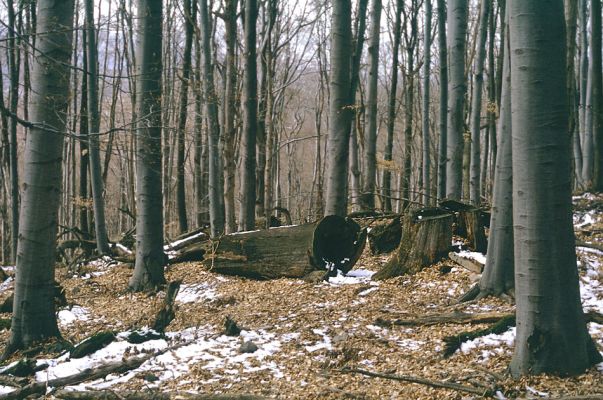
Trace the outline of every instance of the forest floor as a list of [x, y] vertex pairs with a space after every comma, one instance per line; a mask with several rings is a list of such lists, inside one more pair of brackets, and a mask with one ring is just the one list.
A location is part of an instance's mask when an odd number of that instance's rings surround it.
[[[81, 267], [78, 275], [59, 267], [56, 278], [65, 289], [69, 305], [58, 312], [61, 334], [70, 342], [77, 343], [97, 332], [109, 330], [120, 332], [116, 340], [103, 349], [81, 359], [70, 359], [68, 354], [55, 358], [42, 357], [38, 362], [50, 365], [35, 375], [42, 382], [106, 363], [166, 349], [134, 370], [70, 387], [75, 390], [110, 390], [118, 396], [121, 391], [142, 391], [148, 393], [164, 393], [251, 394], [268, 398], [297, 399], [470, 399], [482, 397], [468, 392], [363, 375], [350, 369], [421, 378], [430, 382], [453, 383], [490, 393], [493, 398], [555, 398], [593, 394], [603, 395], [603, 362], [576, 378], [541, 376], [512, 380], [506, 372], [512, 353], [515, 328], [466, 342], [451, 357], [443, 358], [444, 337], [488, 326], [445, 323], [425, 326], [386, 326], [378, 320], [414, 319], [428, 315], [458, 313], [512, 313], [515, 306], [501, 300], [491, 298], [460, 304], [456, 301], [479, 277], [448, 260], [432, 266], [413, 276], [405, 276], [383, 282], [372, 282], [370, 276], [382, 266], [388, 256], [371, 256], [367, 251], [347, 277], [331, 278], [330, 282], [312, 284], [293, 279], [258, 281], [212, 274], [200, 263], [183, 263], [169, 267], [166, 274], [168, 281], [183, 280], [176, 301], [175, 319], [169, 326], [165, 337], [136, 345], [124, 340], [127, 332], [149, 328], [162, 305], [164, 293], [154, 296], [130, 293], [126, 289], [132, 270], [124, 265], [108, 264], [100, 260]], [[603, 313], [603, 253], [589, 248], [577, 247], [584, 310]], [[603, 245], [603, 196], [584, 195], [574, 198], [576, 210], [574, 220], [579, 239]], [[603, 325], [591, 322], [588, 327], [599, 348], [603, 351]], [[226, 317], [232, 318], [242, 330], [238, 337], [223, 334]], [[11, 279], [0, 285], [0, 301], [13, 292]], [[258, 347], [254, 353], [241, 353], [241, 345], [249, 340]], [[6, 330], [0, 333], [0, 346], [4, 346], [9, 335]], [[0, 394], [13, 389], [0, 386]]]

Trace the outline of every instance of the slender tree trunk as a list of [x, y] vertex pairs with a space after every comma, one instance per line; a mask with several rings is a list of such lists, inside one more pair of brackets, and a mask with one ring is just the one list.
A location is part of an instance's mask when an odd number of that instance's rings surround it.
[[209, 189], [210, 222], [211, 230], [211, 237], [216, 238], [220, 236], [224, 231], [224, 217], [223, 202], [221, 199], [223, 195], [223, 189], [222, 182], [220, 178], [221, 171], [220, 166], [219, 132], [217, 100], [212, 69], [212, 63], [213, 59], [210, 41], [209, 11], [208, 7], [207, 0], [200, 0], [200, 28], [203, 53], [203, 85], [205, 100], [205, 110], [208, 121], [208, 125]]
[[[90, 236], [90, 230], [88, 212], [89, 212], [88, 193], [89, 183], [88, 178], [89, 172], [88, 119], [88, 79], [85, 78], [88, 74], [88, 61], [87, 52], [84, 51], [82, 55], [82, 68], [83, 76], [81, 90], [80, 110], [79, 141], [79, 148], [80, 152], [79, 163], [79, 197], [78, 201], [79, 207], [79, 225], [80, 229], [86, 236]], [[82, 30], [82, 43], [85, 48], [87, 39], [86, 30]]]
[[137, 114], [141, 120], [137, 122], [136, 149], [136, 205], [137, 209], [136, 228], [136, 260], [134, 273], [129, 282], [130, 288], [135, 291], [152, 290], [165, 283], [164, 268], [166, 259], [163, 249], [163, 199], [161, 190], [162, 186], [162, 153], [161, 149], [162, 139], [162, 87], [161, 83], [162, 69], [162, 36], [163, 4], [152, 0], [138, 0], [137, 71], [137, 95], [138, 99]]
[[[11, 228], [11, 259], [14, 263], [17, 258], [17, 252], [19, 229], [19, 192], [17, 130], [17, 120], [11, 117], [9, 129], [9, 160], [10, 170]], [[17, 47], [15, 38], [17, 34], [16, 30], [13, 0], [7, 0], [9, 39], [9, 68], [10, 90], [10, 110], [13, 115], [17, 115], [19, 83], [19, 51]]]
[[[579, 126], [576, 99], [575, 59], [576, 47], [576, 43], [578, 0], [564, 0], [565, 14], [565, 18], [567, 30], [566, 34], [567, 60], [567, 93], [569, 105], [569, 128], [572, 139], [574, 166], [574, 172], [573, 176], [576, 180], [581, 170], [577, 168], [581, 162], [581, 152], [578, 128]], [[578, 181], [573, 187], [580, 186]]]
[[594, 154], [593, 167], [593, 175], [590, 190], [595, 191], [603, 191], [603, 87], [602, 76], [603, 72], [602, 63], [602, 41], [601, 4], [601, 0], [591, 0], [591, 60], [593, 72], [592, 74], [593, 78], [591, 83], [592, 87], [592, 101]]
[[24, 162], [22, 210], [20, 224], [20, 238], [18, 247], [15, 289], [10, 337], [5, 354], [9, 354], [18, 349], [30, 346], [35, 342], [60, 335], [56, 320], [54, 300], [54, 273], [57, 220], [61, 190], [63, 136], [57, 133], [64, 132], [68, 102], [74, 3], [67, 0], [59, 2], [47, 0], [38, 0], [38, 32], [44, 32], [36, 40], [36, 55], [33, 59], [31, 111], [31, 120], [45, 123], [31, 128], [27, 137]]
[[246, 231], [255, 229], [255, 219], [256, 181], [255, 177], [256, 167], [256, 144], [257, 122], [257, 75], [256, 52], [256, 36], [257, 0], [245, 0], [245, 25], [244, 84], [244, 108], [243, 129], [241, 141], [241, 152], [240, 197], [239, 230]]
[[448, 113], [448, 56], [446, 27], [447, 13], [445, 0], [437, 0], [438, 8], [438, 35], [439, 63], [440, 67], [439, 72], [440, 89], [439, 106], [439, 139], [438, 162], [437, 197], [440, 200], [446, 197], [447, 175], [446, 177], [447, 163]]
[[515, 245], [517, 328], [514, 354], [509, 369], [514, 376], [547, 373], [571, 375], [580, 373], [602, 359], [588, 333], [581, 305], [572, 220], [571, 188], [570, 139], [568, 134], [565, 31], [562, 2], [510, 0], [509, 4], [510, 30], [512, 128], [513, 188], [513, 213]]
[[88, 135], [90, 158], [90, 171], [93, 202], [97, 249], [100, 254], [106, 254], [110, 253], [105, 222], [105, 218], [102, 175], [100, 156], [99, 135], [100, 127], [99, 110], [98, 87], [98, 50], [96, 42], [96, 33], [94, 28], [93, 9], [93, 0], [86, 0], [85, 4], [87, 39], [86, 45], [88, 62], [88, 73], [87, 77], [88, 85], [87, 90], [88, 102], [87, 106], [88, 116], [88, 126], [90, 131]]
[[[600, 43], [600, 35], [598, 42], [596, 38], [597, 26], [593, 26], [601, 19], [595, 16], [594, 7], [600, 6], [600, 2], [596, 0], [591, 0], [590, 21], [590, 61], [588, 71], [586, 94], [585, 121], [585, 127], [582, 151], [583, 158], [582, 179], [585, 188], [592, 188], [593, 184], [594, 170], [595, 161], [594, 142], [595, 116], [594, 111], [598, 89], [600, 86], [601, 77], [600, 76], [601, 70], [596, 64], [598, 59], [600, 68], [600, 56], [601, 50]], [[598, 44], [598, 57], [596, 48]], [[598, 30], [600, 33], [600, 22]]]
[[186, 208], [185, 175], [185, 140], [187, 113], [189, 80], [190, 80], [192, 56], [193, 27], [194, 22], [192, 14], [192, 9], [191, 0], [184, 0], [183, 7], [184, 11], [185, 43], [183, 58], [181, 86], [179, 104], [179, 120], [177, 142], [177, 159], [176, 163], [177, 173], [177, 182], [176, 195], [179, 230], [182, 233], [188, 231], [188, 225]]
[[465, 96], [467, 89], [465, 69], [466, 36], [467, 30], [467, 0], [449, 0], [448, 5], [447, 23], [448, 27], [448, 40], [447, 47], [450, 62], [449, 66], [450, 76], [448, 83], [448, 109], [447, 128], [446, 197], [451, 199], [460, 200], [462, 188], [462, 170]]
[[330, 126], [327, 144], [327, 151], [328, 157], [325, 177], [326, 181], [326, 196], [325, 215], [347, 215], [346, 198], [346, 188], [350, 126], [352, 115], [349, 92], [350, 84], [351, 15], [351, 0], [334, 0], [332, 5], [331, 46], [330, 102]]
[[[393, 156], [393, 144], [396, 115], [396, 96], [398, 84], [399, 50], [401, 37], [401, 16], [403, 4], [402, 0], [396, 0], [395, 18], [393, 36], [393, 49], [391, 73], [391, 84], [388, 96], [387, 125], [387, 132], [386, 143], [384, 153], [384, 160], [392, 162]], [[392, 169], [387, 166], [383, 169], [382, 186], [382, 194], [384, 205], [384, 211], [392, 211]]]
[[579, 70], [579, 108], [578, 112], [579, 126], [579, 137], [581, 146], [581, 157], [577, 164], [580, 167], [576, 171], [577, 180], [583, 187], [582, 176], [584, 157], [584, 148], [587, 129], [586, 119], [587, 109], [587, 95], [589, 62], [588, 49], [588, 26], [587, 5], [589, 0], [580, 0], [579, 7], [580, 44], [579, 47], [580, 51]]
[[423, 161], [422, 170], [423, 174], [422, 178], [423, 182], [423, 204], [427, 206], [431, 203], [431, 181], [430, 172], [431, 168], [430, 133], [430, 115], [429, 111], [430, 107], [430, 88], [431, 48], [431, 34], [432, 12], [432, 5], [431, 0], [425, 0], [425, 21], [423, 37], [424, 37], [424, 56], [423, 89], [422, 141], [423, 143]]
[[380, 25], [382, 6], [381, 0], [373, 0], [373, 6], [371, 10], [371, 20], [370, 43], [368, 49], [370, 69], [369, 70], [369, 77], [367, 101], [368, 123], [368, 128], [364, 136], [364, 148], [363, 191], [361, 203], [364, 209], [371, 210], [375, 208], [376, 164], [377, 127], [378, 129], [377, 118], [378, 82], [379, 59]]
[[488, 102], [486, 107], [488, 132], [485, 137], [484, 150], [484, 157], [482, 158], [481, 179], [481, 196], [487, 199], [491, 199], [493, 180], [488, 179], [492, 174], [490, 169], [494, 170], [496, 161], [490, 151], [493, 144], [492, 142], [497, 140], [496, 118], [497, 114], [496, 90], [496, 77], [497, 73], [495, 65], [496, 20], [497, 18], [494, 7], [489, 16], [489, 30], [488, 53]]
[[471, 109], [471, 150], [470, 173], [470, 202], [475, 205], [479, 205], [481, 201], [480, 196], [480, 166], [481, 162], [480, 158], [481, 146], [480, 138], [481, 132], [481, 115], [483, 80], [483, 74], [486, 51], [486, 43], [488, 28], [488, 22], [491, 5], [491, 0], [481, 0], [480, 19], [477, 48], [477, 55], [474, 66], [474, 76], [473, 91]]

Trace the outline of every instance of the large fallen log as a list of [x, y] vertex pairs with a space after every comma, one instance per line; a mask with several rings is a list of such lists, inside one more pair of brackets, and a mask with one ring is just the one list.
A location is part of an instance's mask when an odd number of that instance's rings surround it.
[[327, 216], [317, 223], [283, 227], [225, 235], [218, 239], [186, 248], [181, 254], [194, 250], [198, 251], [202, 245], [205, 249], [205, 264], [211, 271], [223, 274], [241, 276], [255, 279], [302, 278], [312, 271], [321, 270], [329, 271], [333, 275], [339, 270], [346, 274], [353, 267], [363, 251], [366, 240], [366, 229], [362, 229], [353, 219], [336, 216]]
[[426, 266], [431, 265], [447, 255], [452, 239], [452, 229], [453, 215], [443, 210], [434, 208], [411, 211], [403, 218], [402, 227], [402, 235], [400, 243], [397, 249], [392, 255], [383, 268], [374, 275], [372, 279], [379, 280], [387, 279], [409, 273], [416, 273]]

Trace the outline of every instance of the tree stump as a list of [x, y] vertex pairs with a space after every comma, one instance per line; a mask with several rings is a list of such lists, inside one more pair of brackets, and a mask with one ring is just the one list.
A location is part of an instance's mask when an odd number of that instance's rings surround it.
[[402, 236], [400, 244], [382, 269], [372, 277], [376, 280], [382, 280], [406, 274], [412, 274], [418, 272], [423, 268], [436, 262], [447, 255], [452, 241], [452, 229], [453, 215], [442, 209], [429, 208], [411, 212], [403, 218], [402, 227]]
[[455, 234], [465, 238], [469, 241], [469, 248], [474, 251], [485, 253], [487, 250], [487, 240], [485, 235], [484, 224], [485, 219], [490, 219], [485, 214], [483, 210], [474, 206], [453, 200], [445, 200], [439, 203], [443, 209], [458, 213]]
[[399, 245], [402, 233], [402, 226], [400, 217], [397, 217], [385, 225], [375, 225], [368, 234], [369, 247], [373, 255], [388, 253], [396, 249]]
[[208, 242], [205, 257], [205, 263], [211, 271], [223, 274], [241, 276], [256, 279], [301, 278], [314, 270], [328, 270], [333, 276], [339, 269], [345, 274], [353, 267], [362, 253], [366, 240], [366, 229], [362, 229], [356, 222], [351, 219], [335, 216], [327, 216], [317, 223], [283, 227], [226, 235], [217, 240]]

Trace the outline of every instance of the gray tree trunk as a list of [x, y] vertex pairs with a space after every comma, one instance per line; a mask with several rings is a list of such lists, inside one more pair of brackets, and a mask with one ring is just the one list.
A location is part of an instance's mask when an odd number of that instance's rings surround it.
[[220, 236], [224, 231], [223, 188], [223, 184], [220, 177], [221, 171], [219, 140], [219, 131], [217, 101], [212, 68], [212, 64], [213, 58], [212, 53], [209, 20], [209, 13], [207, 0], [200, 0], [199, 15], [200, 13], [200, 29], [203, 52], [203, 64], [202, 68], [203, 72], [203, 88], [205, 99], [205, 110], [208, 121], [209, 173], [209, 198], [211, 237], [214, 238]]
[[424, 61], [423, 84], [423, 114], [422, 125], [423, 159], [422, 171], [423, 189], [423, 204], [427, 206], [431, 203], [431, 180], [430, 176], [431, 164], [430, 137], [430, 124], [429, 126], [430, 115], [429, 111], [430, 107], [430, 88], [431, 48], [431, 34], [432, 12], [432, 5], [431, 0], [425, 0], [425, 21], [423, 37], [424, 37]]
[[[594, 159], [594, 130], [595, 122], [594, 109], [597, 93], [597, 84], [601, 79], [597, 74], [596, 58], [597, 56], [595, 49], [597, 45], [595, 42], [595, 28], [593, 24], [596, 20], [592, 7], [599, 3], [597, 0], [591, 0], [590, 21], [590, 44], [589, 48], [590, 52], [590, 61], [588, 70], [585, 105], [584, 128], [584, 133], [582, 151], [583, 160], [582, 171], [582, 181], [585, 188], [591, 188], [593, 180], [595, 160]], [[599, 45], [599, 61], [601, 49]]]
[[137, 153], [136, 162], [136, 205], [137, 209], [136, 228], [136, 259], [134, 272], [129, 283], [130, 288], [135, 291], [152, 290], [165, 283], [164, 270], [166, 259], [163, 249], [163, 214], [162, 181], [162, 127], [162, 87], [161, 83], [162, 69], [162, 33], [163, 11], [162, 3], [151, 0], [138, 0], [137, 69], [137, 114], [140, 119], [137, 123], [136, 138]]
[[481, 143], [480, 139], [481, 129], [481, 119], [483, 75], [486, 51], [486, 42], [488, 29], [488, 20], [491, 7], [491, 0], [481, 0], [480, 19], [477, 48], [477, 55], [474, 66], [474, 76], [473, 91], [471, 109], [471, 148], [470, 171], [470, 202], [475, 205], [479, 205], [481, 201], [480, 196], [480, 163]]
[[45, 33], [36, 38], [36, 52], [33, 58], [31, 110], [30, 118], [36, 125], [31, 128], [27, 137], [24, 162], [22, 209], [20, 223], [20, 235], [18, 247], [15, 289], [11, 329], [6, 354], [31, 345], [35, 342], [60, 335], [56, 320], [54, 300], [54, 270], [58, 212], [61, 192], [62, 156], [64, 138], [60, 133], [65, 130], [67, 108], [69, 103], [70, 68], [74, 1], [38, 0], [37, 31]]
[[574, 0], [564, 0], [565, 18], [567, 30], [566, 39], [566, 44], [568, 53], [567, 58], [567, 92], [569, 104], [569, 131], [572, 137], [572, 141], [574, 165], [574, 179], [576, 179], [575, 188], [580, 186], [579, 178], [581, 169], [581, 149], [579, 136], [578, 107], [576, 100], [575, 58], [576, 50], [577, 17], [578, 15], [578, 1]]
[[103, 192], [102, 168], [100, 159], [99, 136], [100, 127], [98, 89], [98, 52], [96, 40], [96, 34], [94, 26], [94, 5], [92, 0], [86, 0], [85, 4], [87, 39], [86, 45], [88, 66], [88, 74], [86, 78], [88, 82], [87, 89], [87, 100], [88, 122], [89, 132], [88, 136], [91, 186], [93, 199], [94, 221], [97, 245], [97, 249], [100, 254], [109, 254], [110, 252], [105, 222], [105, 208]]
[[183, 233], [188, 231], [188, 226], [186, 206], [185, 175], [185, 140], [188, 100], [188, 95], [189, 81], [191, 73], [192, 53], [192, 46], [194, 23], [192, 16], [192, 7], [191, 0], [184, 0], [183, 7], [185, 34], [185, 44], [183, 57], [181, 85], [179, 103], [178, 127], [177, 140], [177, 153], [176, 168], [177, 172], [176, 193], [177, 210], [179, 225], [179, 232]]
[[511, 373], [515, 376], [546, 373], [569, 375], [580, 373], [602, 359], [587, 331], [580, 299], [572, 220], [570, 146], [567, 111], [565, 27], [562, 2], [509, 0], [510, 31], [513, 177], [513, 205], [517, 330], [514, 353], [510, 366]]
[[343, 216], [347, 214], [347, 198], [346, 188], [348, 160], [348, 151], [350, 128], [352, 113], [349, 94], [350, 82], [351, 17], [351, 0], [334, 0], [332, 5], [331, 48], [330, 100], [329, 135], [327, 142], [327, 166], [325, 176], [326, 194], [325, 203], [325, 215], [338, 215]]
[[377, 127], [378, 77], [379, 63], [380, 25], [382, 6], [381, 0], [373, 0], [371, 12], [371, 19], [370, 42], [368, 47], [369, 61], [369, 76], [367, 100], [368, 126], [364, 136], [364, 158], [363, 179], [362, 208], [366, 210], [371, 210], [375, 208], [376, 164]]
[[[79, 162], [79, 187], [78, 193], [79, 197], [78, 201], [80, 210], [79, 215], [79, 228], [87, 238], [90, 234], [88, 202], [88, 196], [89, 184], [88, 180], [89, 170], [89, 149], [87, 136], [89, 131], [88, 126], [88, 108], [87, 104], [88, 92], [88, 79], [83, 78], [81, 86], [80, 116], [79, 135], [79, 149], [80, 153]], [[86, 52], [82, 53], [82, 72], [85, 77], [88, 73], [88, 65]], [[82, 30], [82, 43], [85, 45], [87, 38], [86, 30]]]
[[460, 200], [462, 189], [462, 160], [463, 156], [464, 108], [467, 85], [465, 71], [465, 60], [467, 25], [467, 10], [468, 4], [467, 0], [449, 0], [448, 5], [447, 25], [448, 29], [447, 46], [449, 59], [448, 104], [447, 132], [446, 189], [446, 198]]
[[437, 195], [438, 201], [446, 197], [446, 185], [447, 179], [446, 174], [447, 164], [447, 160], [448, 100], [448, 57], [446, 27], [447, 13], [445, 0], [437, 0], [438, 14], [438, 38], [439, 60], [440, 69], [439, 70], [440, 91], [439, 102], [439, 137], [438, 160]]
[[580, 0], [579, 7], [579, 14], [580, 42], [579, 47], [580, 51], [579, 68], [579, 98], [578, 113], [579, 135], [579, 139], [581, 150], [580, 158], [576, 163], [576, 175], [579, 184], [582, 185], [583, 154], [584, 150], [584, 139], [586, 135], [586, 98], [587, 92], [589, 63], [588, 50], [588, 26], [587, 6], [588, 0]]
[[256, 36], [257, 0], [245, 0], [245, 41], [243, 95], [244, 108], [243, 129], [241, 140], [240, 169], [240, 193], [239, 230], [246, 231], [255, 229], [256, 175], [256, 145], [257, 123], [257, 74], [256, 51]]
[[[384, 153], [384, 161], [392, 161], [393, 157], [393, 143], [396, 118], [396, 98], [398, 82], [399, 51], [401, 36], [401, 16], [403, 4], [402, 0], [396, 0], [395, 18], [393, 36], [393, 49], [391, 73], [391, 84], [388, 99], [387, 122], [387, 132], [386, 143]], [[383, 207], [384, 211], [392, 211], [392, 169], [387, 167], [383, 169], [382, 186], [382, 195], [384, 203]]]
[[593, 158], [593, 176], [589, 189], [593, 191], [603, 191], [603, 85], [602, 78], [603, 70], [602, 63], [601, 0], [591, 0], [591, 63], [593, 71], [593, 78], [591, 82], [592, 87], [593, 143], [594, 141]]

